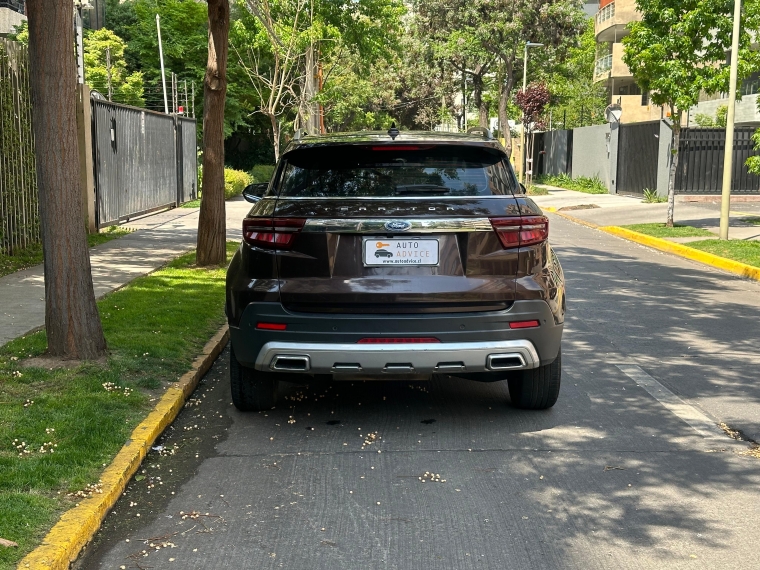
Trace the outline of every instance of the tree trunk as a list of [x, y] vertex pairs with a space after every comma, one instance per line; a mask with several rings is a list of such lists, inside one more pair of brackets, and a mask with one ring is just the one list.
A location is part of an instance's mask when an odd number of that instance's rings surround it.
[[483, 77], [486, 70], [482, 65], [478, 65], [473, 72], [473, 97], [475, 105], [478, 111], [478, 124], [482, 127], [488, 128], [489, 119], [488, 114], [488, 104], [483, 100], [484, 84]]
[[275, 157], [275, 162], [279, 162], [280, 150], [280, 127], [279, 122], [274, 114], [268, 113], [267, 115], [270, 120], [272, 128], [273, 141], [273, 145]]
[[511, 157], [512, 149], [512, 139], [508, 121], [507, 108], [509, 99], [513, 85], [513, 67], [511, 62], [507, 62], [504, 67], [504, 73], [499, 82], [499, 127], [502, 134], [501, 135], [505, 140], [505, 147], [507, 155]]
[[36, 152], [36, 169], [43, 243], [45, 286], [45, 321], [49, 354], [63, 358], [89, 360], [96, 359], [106, 354], [106, 344], [95, 300], [86, 232], [86, 213], [82, 209], [76, 117], [76, 73], [71, 0], [28, 0], [26, 5], [29, 25], [30, 79], [34, 108], [33, 118]]
[[668, 201], [666, 227], [674, 227], [675, 182], [678, 163], [681, 127], [681, 112], [673, 112], [671, 107], [671, 116], [673, 119], [673, 130], [671, 154], [671, 161], [669, 174], [668, 191]]
[[227, 84], [226, 73], [230, 16], [229, 0], [208, 0], [208, 15], [209, 35], [207, 68], [204, 80], [203, 164], [202, 196], [199, 221], [197, 245], [197, 262], [198, 266], [223, 265], [226, 261], [226, 221], [224, 187], [224, 113]]

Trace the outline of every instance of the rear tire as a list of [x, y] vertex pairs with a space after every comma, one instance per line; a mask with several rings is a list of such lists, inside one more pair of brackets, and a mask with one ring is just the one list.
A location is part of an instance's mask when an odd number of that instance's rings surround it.
[[552, 363], [533, 369], [521, 371], [507, 381], [511, 400], [514, 406], [521, 409], [540, 410], [551, 408], [556, 403], [560, 391], [561, 369], [561, 350]]
[[236, 408], [241, 411], [259, 411], [272, 409], [275, 405], [277, 396], [278, 380], [276, 373], [264, 372], [242, 366], [235, 356], [234, 349], [230, 349], [230, 379], [232, 399]]

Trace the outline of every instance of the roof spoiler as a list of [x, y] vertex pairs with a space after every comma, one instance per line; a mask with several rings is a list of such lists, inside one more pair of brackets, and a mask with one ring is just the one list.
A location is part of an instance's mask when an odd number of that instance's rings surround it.
[[492, 140], [492, 134], [490, 130], [485, 127], [478, 126], [474, 127], [467, 128], [467, 134], [479, 134], [487, 140]]

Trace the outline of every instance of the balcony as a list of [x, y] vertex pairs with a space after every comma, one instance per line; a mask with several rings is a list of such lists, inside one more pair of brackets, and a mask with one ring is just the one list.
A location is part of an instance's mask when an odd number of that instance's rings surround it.
[[7, 8], [20, 14], [25, 14], [25, 0], [0, 0], [0, 8]]
[[600, 9], [595, 16], [595, 34], [597, 42], [619, 42], [621, 38], [627, 35], [628, 31], [626, 27], [629, 22], [641, 20], [641, 15], [636, 9], [636, 5], [635, 0], [615, 0]]
[[624, 47], [622, 43], [613, 43], [611, 53], [596, 59], [593, 80], [594, 82], [605, 81], [609, 78], [615, 79], [618, 78], [630, 78], [632, 75], [626, 64], [623, 62], [622, 58], [624, 51]]

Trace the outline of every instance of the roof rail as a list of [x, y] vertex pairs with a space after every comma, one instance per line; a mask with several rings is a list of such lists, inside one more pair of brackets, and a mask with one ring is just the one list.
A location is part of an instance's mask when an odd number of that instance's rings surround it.
[[488, 140], [492, 140], [492, 134], [490, 130], [485, 127], [478, 126], [474, 127], [467, 128], [467, 134], [479, 134]]

